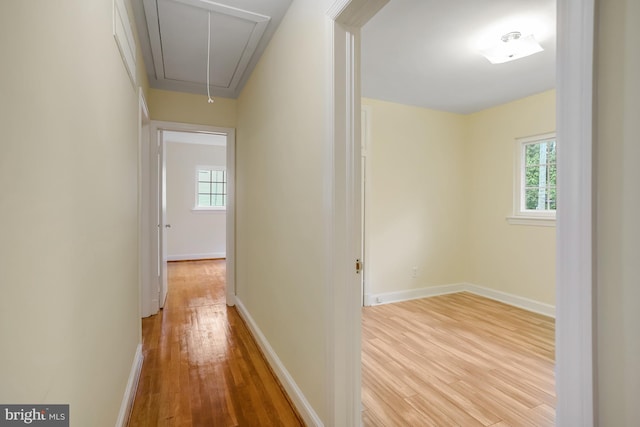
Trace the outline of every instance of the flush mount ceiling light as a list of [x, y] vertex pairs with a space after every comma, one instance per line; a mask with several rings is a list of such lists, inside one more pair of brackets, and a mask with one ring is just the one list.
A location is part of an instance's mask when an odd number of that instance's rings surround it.
[[502, 36], [499, 42], [495, 45], [479, 51], [493, 64], [498, 64], [508, 62], [528, 56], [544, 50], [536, 40], [533, 35], [524, 36], [519, 32], [511, 32]]

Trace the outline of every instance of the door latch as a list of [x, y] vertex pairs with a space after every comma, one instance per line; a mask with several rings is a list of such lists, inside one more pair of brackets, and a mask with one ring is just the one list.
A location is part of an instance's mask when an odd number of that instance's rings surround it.
[[355, 264], [356, 269], [356, 273], [359, 274], [362, 270], [362, 261], [360, 259], [356, 259], [356, 266]]

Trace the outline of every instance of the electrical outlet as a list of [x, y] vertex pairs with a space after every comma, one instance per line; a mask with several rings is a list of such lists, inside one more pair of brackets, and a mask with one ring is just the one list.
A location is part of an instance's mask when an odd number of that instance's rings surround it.
[[411, 271], [412, 278], [417, 278], [418, 268], [417, 266], [414, 266]]
[[375, 300], [377, 304], [378, 304], [382, 303], [382, 298], [380, 297], [376, 297], [376, 300]]

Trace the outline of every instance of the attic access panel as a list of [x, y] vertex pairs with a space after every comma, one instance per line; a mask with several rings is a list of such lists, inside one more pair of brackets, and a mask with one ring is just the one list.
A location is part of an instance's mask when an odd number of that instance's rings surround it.
[[210, 62], [210, 79], [211, 91], [215, 93], [233, 92], [238, 85], [270, 21], [270, 17], [244, 10], [204, 0], [144, 0], [143, 4], [149, 36], [155, 76], [159, 86], [168, 88], [177, 83], [196, 91], [206, 86], [208, 18], [211, 13]]

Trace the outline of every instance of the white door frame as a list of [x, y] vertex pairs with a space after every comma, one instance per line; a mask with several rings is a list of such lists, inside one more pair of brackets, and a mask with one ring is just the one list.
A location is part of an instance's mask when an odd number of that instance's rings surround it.
[[361, 107], [362, 114], [361, 129], [362, 142], [361, 151], [361, 174], [362, 180], [361, 187], [362, 213], [361, 217], [362, 221], [362, 234], [361, 238], [362, 244], [362, 258], [363, 263], [362, 288], [362, 298], [361, 302], [363, 306], [368, 306], [372, 305], [369, 295], [371, 280], [371, 273], [369, 260], [370, 248], [370, 241], [368, 232], [370, 220], [371, 185], [371, 166], [370, 168], [372, 143], [371, 135], [372, 117], [372, 107], [365, 105]]
[[[579, 426], [590, 427], [594, 425], [594, 394], [593, 255], [593, 203], [594, 197], [592, 155], [594, 14], [594, 0], [558, 0], [557, 125], [559, 175], [558, 190], [564, 200], [557, 214], [556, 388], [558, 399], [556, 422], [558, 426]], [[359, 221], [360, 158], [358, 149], [360, 138], [359, 120], [354, 120], [354, 112], [360, 112], [359, 63], [360, 54], [359, 37], [360, 29], [388, 0], [336, 0], [329, 11], [329, 69], [328, 138], [325, 165], [328, 210], [326, 227], [329, 241], [327, 245], [328, 335], [328, 367], [327, 426], [359, 426], [361, 422], [361, 385], [360, 350], [361, 328], [359, 280], [353, 269], [353, 261], [358, 256], [361, 228], [352, 226]]]
[[[149, 184], [149, 213], [146, 217], [147, 224], [145, 226], [149, 234], [151, 261], [149, 268], [152, 278], [160, 274], [160, 282], [155, 285], [161, 291], [157, 302], [153, 308], [157, 311], [163, 306], [167, 291], [166, 276], [162, 265], [158, 265], [159, 257], [156, 255], [159, 249], [155, 244], [155, 234], [160, 228], [161, 245], [166, 246], [164, 234], [166, 223], [162, 210], [163, 201], [157, 199], [158, 195], [163, 193], [164, 170], [159, 173], [156, 159], [159, 153], [162, 165], [164, 162], [165, 145], [162, 139], [162, 131], [209, 133], [221, 134], [226, 135], [227, 145], [226, 149], [227, 187], [226, 232], [226, 304], [230, 306], [235, 305], [235, 129], [211, 126], [152, 120], [149, 133], [148, 156], [150, 166], [147, 172]], [[166, 256], [164, 256], [162, 263], [166, 265]]]
[[558, 194], [562, 201], [557, 212], [556, 227], [557, 250], [556, 261], [556, 391], [557, 395], [556, 422], [558, 426], [578, 426], [591, 427], [597, 424], [595, 420], [595, 384], [594, 380], [595, 358], [594, 295], [595, 289], [593, 272], [595, 243], [593, 214], [595, 188], [593, 181], [593, 84], [595, 16], [593, 0], [557, 0], [557, 94]]
[[140, 86], [138, 90], [139, 106], [138, 153], [138, 219], [139, 227], [138, 238], [139, 260], [139, 284], [140, 314], [142, 318], [150, 316], [158, 310], [152, 302], [155, 287], [152, 281], [151, 253], [152, 254], [150, 229], [148, 224], [150, 204], [149, 181], [150, 166], [149, 161], [150, 117], [143, 90]]
[[356, 260], [361, 256], [361, 159], [360, 140], [361, 112], [359, 77], [360, 44], [360, 28], [386, 4], [389, 0], [340, 0], [334, 2], [328, 13], [328, 53], [330, 100], [327, 105], [327, 139], [325, 158], [325, 180], [328, 184], [325, 201], [328, 206], [325, 225], [329, 241], [326, 245], [328, 306], [328, 329], [327, 350], [328, 372], [326, 425], [337, 427], [351, 427], [361, 425], [361, 291], [360, 277], [355, 268]]

